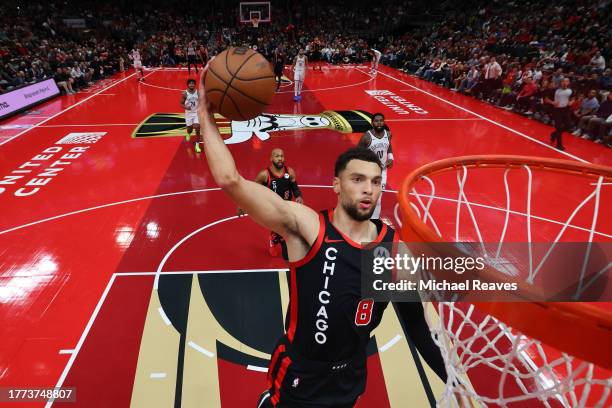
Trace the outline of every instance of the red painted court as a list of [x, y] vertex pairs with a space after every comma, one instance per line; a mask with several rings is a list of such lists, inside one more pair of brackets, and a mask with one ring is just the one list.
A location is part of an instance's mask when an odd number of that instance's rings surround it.
[[[146, 83], [139, 83], [131, 70], [84, 92], [59, 98], [0, 124], [0, 386], [77, 387], [77, 404], [41, 402], [14, 406], [128, 407], [133, 406], [253, 407], [264, 386], [269, 352], [282, 331], [287, 297], [283, 261], [267, 256], [267, 232], [247, 218], [236, 218], [236, 207], [215, 185], [202, 154], [196, 154], [181, 133], [164, 137], [132, 137], [137, 126], [154, 113], [180, 113], [179, 98], [188, 77], [186, 70], [163, 69], [147, 71]], [[552, 128], [383, 66], [374, 78], [365, 66], [326, 66], [322, 72], [307, 72], [302, 102], [294, 103], [292, 84], [283, 86], [266, 113], [292, 124], [288, 130], [263, 131], [261, 123], [237, 124], [219, 120], [242, 175], [251, 179], [268, 164], [271, 148], [283, 148], [287, 164], [295, 169], [307, 205], [319, 210], [333, 206], [336, 199], [331, 189], [334, 160], [340, 152], [357, 143], [361, 134], [337, 132], [322, 113], [348, 111], [383, 112], [393, 135], [394, 163], [383, 199], [382, 217], [395, 224], [396, 190], [409, 171], [436, 160], [458, 156], [484, 154], [538, 156], [612, 166], [612, 154], [605, 147], [565, 134], [566, 152], [557, 151], [547, 142]], [[534, 176], [530, 213], [534, 220], [532, 242], [553, 241], [575, 209], [594, 187], [553, 173]], [[358, 407], [402, 407], [407, 378], [387, 356], [404, 346], [401, 356], [412, 359], [404, 340], [393, 340], [398, 322], [389, 322], [377, 335], [369, 360], [368, 388]], [[503, 172], [499, 171], [469, 177], [465, 190], [484, 241], [498, 239], [505, 207]], [[592, 230], [594, 242], [612, 241], [612, 184], [601, 185], [600, 216], [593, 228], [593, 201], [586, 204], [570, 221], [562, 240], [586, 242]], [[438, 183], [432, 212], [443, 234], [455, 235], [456, 181], [454, 174]], [[519, 172], [510, 176], [513, 218], [506, 240], [525, 240], [526, 176]], [[466, 212], [461, 214], [460, 240], [478, 239]], [[486, 390], [489, 379], [486, 370], [470, 379], [475, 388]], [[542, 400], [512, 404], [517, 407], [546, 406]], [[350, 130], [357, 125], [349, 121], [335, 125]], [[550, 397], [549, 406], [564, 406], [563, 401]], [[419, 401], [428, 401], [421, 387]], [[601, 406], [612, 405], [611, 396]]]

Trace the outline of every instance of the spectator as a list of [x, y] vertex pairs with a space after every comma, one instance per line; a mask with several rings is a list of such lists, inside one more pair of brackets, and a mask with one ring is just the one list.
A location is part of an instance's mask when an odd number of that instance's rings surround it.
[[75, 93], [72, 88], [71, 83], [69, 80], [69, 76], [64, 72], [63, 68], [59, 67], [58, 67], [56, 71], [56, 76], [55, 74], [54, 79], [56, 83], [60, 88], [64, 90], [65, 94], [73, 94]]
[[600, 51], [597, 51], [590, 61], [590, 64], [597, 72], [602, 73], [604, 72], [606, 66], [605, 59], [601, 53]]
[[577, 136], [582, 135], [582, 139], [594, 140], [598, 143], [606, 143], [610, 148], [610, 141], [608, 137], [609, 132], [612, 127], [612, 93], [608, 93], [607, 97], [598, 108], [595, 114], [581, 118], [578, 130], [573, 134]]
[[[590, 118], [594, 116], [596, 111], [599, 107], [599, 102], [597, 98], [597, 90], [590, 90], [587, 97], [582, 100], [578, 111], [575, 115], [575, 121], [577, 122], [581, 121], [585, 117]], [[580, 126], [573, 134], [579, 137], [580, 133]]]
[[530, 113], [530, 109], [533, 105], [533, 101], [535, 96], [538, 91], [538, 88], [535, 82], [532, 78], [526, 78], [520, 91], [517, 95], [514, 104], [510, 103], [510, 109], [515, 109], [520, 112], [524, 112], [526, 111]]
[[488, 63], [484, 66], [483, 73], [482, 94], [482, 98], [486, 100], [490, 98], [491, 94], [495, 89], [499, 87], [498, 83], [502, 73], [502, 69], [500, 65], [497, 61], [495, 57], [491, 57]]

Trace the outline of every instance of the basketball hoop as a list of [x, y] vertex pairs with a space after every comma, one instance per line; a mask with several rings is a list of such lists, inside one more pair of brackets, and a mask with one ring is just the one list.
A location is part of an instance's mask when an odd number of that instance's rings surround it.
[[[428, 303], [426, 316], [433, 338], [441, 350], [449, 376], [444, 394], [439, 401], [440, 406], [459, 406], [456, 395], [487, 405], [510, 406], [514, 403], [537, 402], [543, 406], [599, 407], [610, 406], [612, 383], [612, 311], [588, 303], [524, 302]], [[414, 171], [404, 179], [399, 194], [401, 236], [404, 242], [431, 243], [468, 241], [459, 232], [471, 229], [479, 242], [487, 242], [486, 234], [502, 231], [493, 241], [500, 243], [508, 239], [508, 231], [522, 231], [521, 223], [525, 221], [528, 246], [532, 246], [532, 236], [543, 237], [533, 227], [548, 225], [542, 219], [561, 225], [552, 245], [556, 245], [563, 235], [580, 228], [571, 224], [579, 212], [587, 226], [577, 233], [589, 235], [581, 241], [592, 243], [601, 207], [603, 214], [611, 207], [599, 202], [610, 197], [609, 192], [602, 192], [602, 185], [612, 181], [612, 168], [563, 160], [517, 156], [491, 156], [458, 157], [430, 163]], [[556, 182], [564, 189], [583, 181], [584, 185], [576, 190], [582, 193], [566, 221], [549, 220], [542, 214], [531, 214], [532, 208], [540, 209], [558, 205], [550, 195], [540, 192], [547, 189], [537, 177], [542, 175], [549, 186], [553, 175], [561, 180]], [[473, 373], [479, 370], [488, 377], [489, 387], [473, 386], [470, 381]], [[507, 275], [488, 264], [485, 273], [491, 281], [502, 282]], [[521, 193], [515, 186], [521, 186], [526, 195], [526, 203], [511, 200], [509, 180], [514, 182], [515, 194]], [[467, 200], [475, 194], [500, 202], [498, 206], [477, 204]], [[496, 174], [505, 188], [498, 201], [490, 190]], [[468, 191], [468, 170], [472, 173], [474, 192]], [[451, 216], [441, 221], [436, 214], [446, 210]], [[523, 282], [518, 290], [529, 291], [530, 282]], [[482, 216], [489, 225], [479, 225], [477, 214]], [[612, 270], [609, 265], [601, 271], [609, 276]], [[563, 195], [559, 203], [567, 203], [567, 195]], [[523, 212], [511, 210], [511, 202]], [[462, 218], [471, 225], [459, 225]], [[538, 205], [537, 199], [542, 199], [544, 205]], [[453, 257], [453, 253], [443, 254]]]
[[257, 29], [259, 25], [260, 19], [257, 17], [252, 17], [251, 19], [251, 23], [253, 27], [253, 28]]

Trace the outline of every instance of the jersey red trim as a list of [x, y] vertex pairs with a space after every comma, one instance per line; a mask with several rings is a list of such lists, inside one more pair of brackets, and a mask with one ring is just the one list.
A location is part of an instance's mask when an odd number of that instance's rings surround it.
[[[347, 243], [356, 248], [360, 249], [364, 249], [363, 245], [360, 244], [354, 241], [349, 237], [343, 233], [337, 228], [333, 224], [333, 216], [334, 208], [328, 211], [330, 222], [332, 226], [343, 238]], [[383, 221], [382, 227], [377, 237], [374, 241], [368, 244], [375, 244], [380, 243], [387, 232], [387, 226]]]
[[[395, 258], [399, 251], [399, 244], [400, 238], [399, 234], [397, 230], [394, 231], [392, 249], [392, 254], [393, 258]], [[397, 282], [397, 269], [394, 268], [392, 271], [392, 282]]]
[[273, 382], [272, 376], [272, 373], [276, 365], [277, 360], [280, 354], [284, 352], [285, 352], [285, 346], [286, 345], [282, 344], [274, 351], [271, 361], [269, 365], [267, 376], [267, 387], [269, 390], [272, 386]]
[[297, 325], [298, 313], [298, 297], [297, 284], [296, 271], [295, 266], [291, 265], [290, 268], [290, 275], [291, 280], [290, 293], [290, 321], [287, 333], [288, 342], [292, 343], [294, 338]]
[[271, 399], [271, 401], [274, 407], [277, 405], [280, 399], [280, 389], [288, 368], [292, 361], [291, 361], [290, 357], [286, 356], [282, 360], [276, 380], [274, 382], [275, 392]]
[[268, 175], [267, 179], [267, 183], [266, 183], [268, 188], [271, 188], [272, 175], [270, 169], [268, 168], [266, 168], [267, 174]]
[[322, 242], [325, 234], [325, 220], [322, 214], [319, 212], [319, 229], [317, 238], [305, 256], [305, 257], [300, 260], [294, 262], [290, 262], [290, 266], [297, 268], [302, 266], [309, 262], [316, 254], [320, 248]]

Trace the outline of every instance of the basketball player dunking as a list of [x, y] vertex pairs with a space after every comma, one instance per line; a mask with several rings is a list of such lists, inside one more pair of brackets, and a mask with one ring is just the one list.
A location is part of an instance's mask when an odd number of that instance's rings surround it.
[[[370, 220], [376, 202], [380, 195], [382, 166], [376, 154], [365, 148], [352, 148], [340, 155], [336, 161], [333, 189], [337, 197], [336, 208], [319, 213], [300, 203], [284, 200], [268, 188], [243, 178], [239, 173], [233, 158], [218, 131], [206, 97], [203, 76], [200, 85], [198, 114], [203, 127], [205, 151], [211, 173], [217, 183], [232, 200], [247, 211], [257, 223], [278, 233], [286, 242], [291, 271], [290, 282], [290, 306], [287, 330], [274, 349], [268, 371], [268, 389], [260, 397], [258, 407], [296, 408], [305, 407], [352, 407], [365, 390], [367, 371], [367, 348], [372, 330], [380, 323], [387, 302], [374, 302], [370, 299], [361, 299], [361, 255], [368, 251], [358, 243], [367, 242], [393, 242], [397, 233], [379, 220]], [[398, 314], [412, 340], [431, 367], [445, 382], [446, 373], [441, 354], [430, 335], [420, 303], [396, 303]]]
[[[303, 204], [303, 197], [296, 180], [296, 173], [292, 168], [285, 165], [283, 149], [276, 148], [272, 150], [270, 159], [272, 166], [265, 169], [258, 173], [254, 182], [265, 186], [272, 190], [284, 200], [291, 200], [294, 198], [297, 203]], [[282, 253], [283, 259], [288, 260], [286, 244], [281, 236], [275, 232], [271, 230], [269, 245], [269, 252], [270, 256], [275, 257]], [[238, 214], [242, 215], [246, 214], [244, 210], [238, 208]]]
[[282, 81], [282, 77], [286, 59], [283, 47], [279, 46], [275, 51], [274, 58], [274, 73], [276, 78], [277, 84], [276, 91], [279, 91]]
[[292, 70], [294, 73], [294, 101], [301, 101], [301, 93], [306, 73], [308, 60], [304, 53], [304, 49], [300, 47], [298, 54], [295, 58], [293, 63]]
[[370, 49], [370, 54], [372, 57], [371, 68], [370, 73], [376, 75], [377, 73], [378, 64], [381, 58], [382, 54], [381, 52], [373, 48]]
[[[368, 148], [376, 154], [383, 166], [382, 172], [381, 189], [385, 191], [387, 179], [387, 169], [392, 167], [393, 163], [393, 157], [391, 140], [392, 136], [384, 121], [384, 115], [381, 113], [375, 113], [372, 118], [372, 128], [363, 135], [358, 144], [359, 147]], [[374, 211], [371, 218], [377, 219], [380, 218], [382, 195], [378, 200]]]
[[189, 143], [193, 129], [195, 129], [195, 150], [197, 154], [202, 152], [200, 145], [201, 142], [200, 125], [197, 112], [198, 110], [198, 92], [196, 89], [196, 80], [192, 78], [187, 81], [187, 89], [183, 92], [180, 103], [182, 108], [185, 109], [186, 133], [187, 131], [186, 139]]
[[145, 76], [142, 63], [141, 56], [139, 51], [135, 46], [130, 53], [129, 56], [133, 61], [133, 66], [135, 70], [140, 72], [140, 76], [139, 81], [144, 82], [144, 76]]

